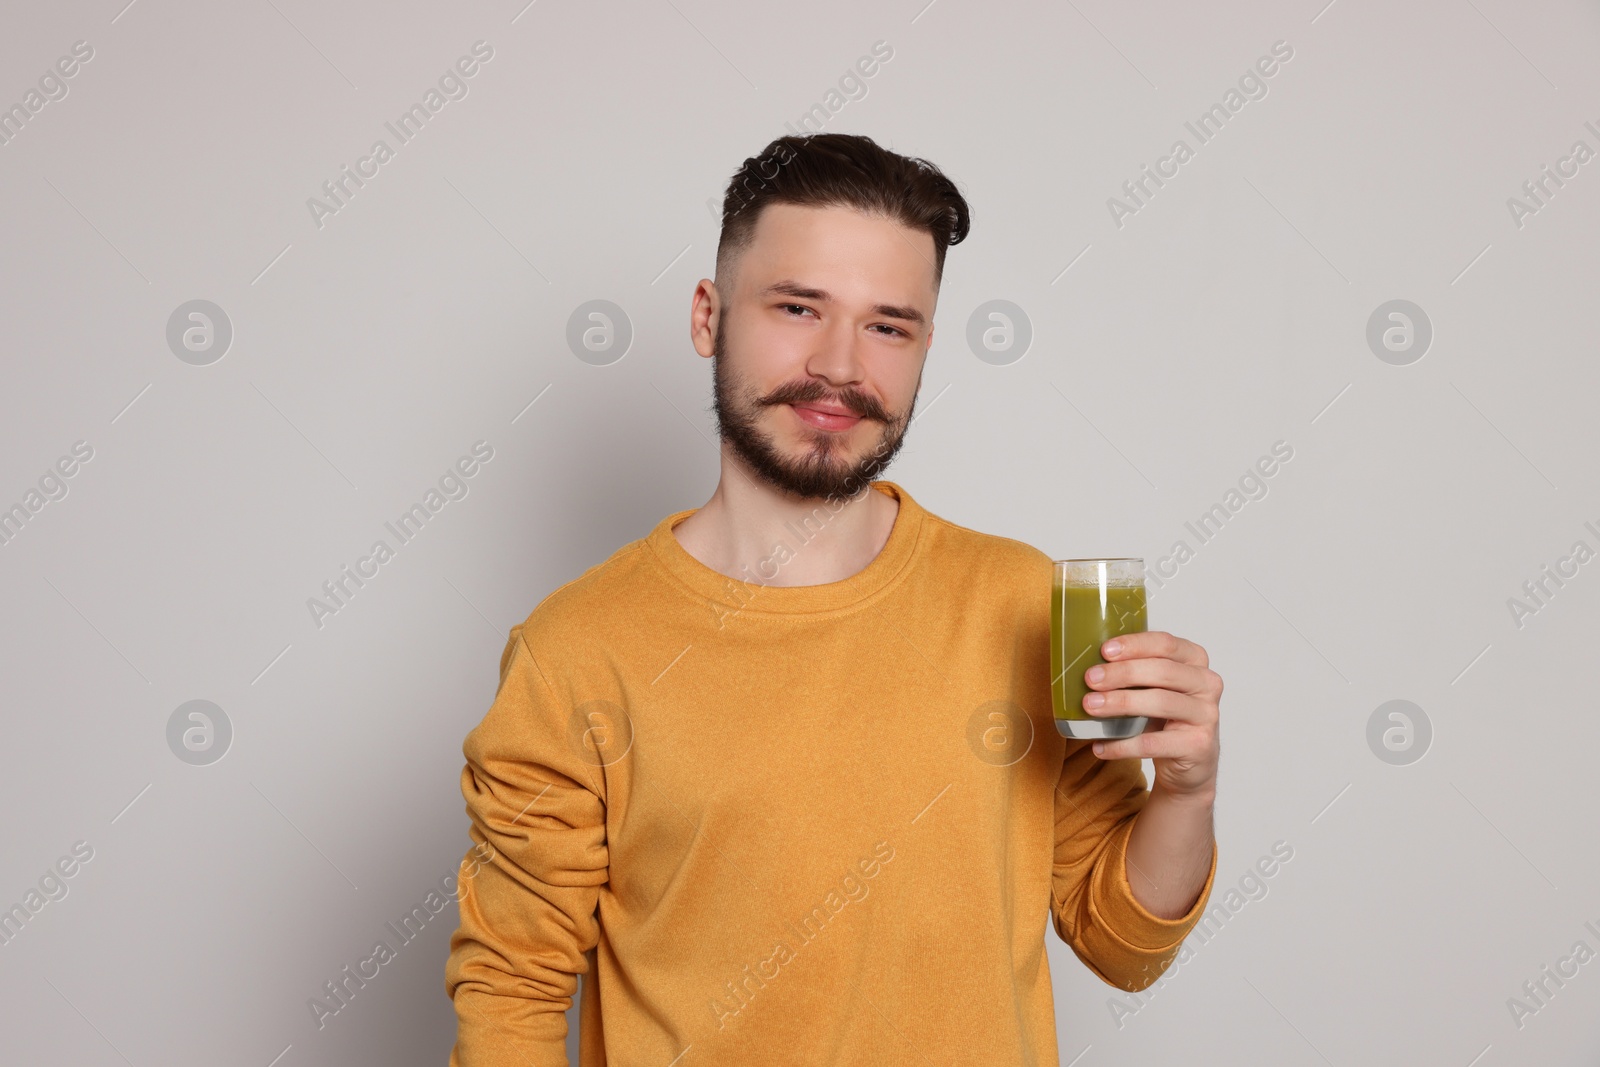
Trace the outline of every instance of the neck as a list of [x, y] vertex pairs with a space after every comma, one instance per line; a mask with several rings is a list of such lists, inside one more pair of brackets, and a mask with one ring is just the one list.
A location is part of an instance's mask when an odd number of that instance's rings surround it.
[[671, 531], [688, 554], [719, 573], [737, 578], [743, 573], [777, 574], [767, 584], [780, 587], [816, 585], [841, 581], [863, 570], [878, 555], [890, 536], [899, 508], [898, 501], [870, 487], [852, 497], [798, 499], [765, 484], [729, 456], [716, 489], [705, 505]]

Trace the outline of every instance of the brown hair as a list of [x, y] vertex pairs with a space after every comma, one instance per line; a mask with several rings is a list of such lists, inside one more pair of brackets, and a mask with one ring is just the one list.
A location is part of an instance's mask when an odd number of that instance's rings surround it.
[[820, 133], [776, 138], [759, 155], [747, 158], [732, 178], [725, 196], [717, 260], [718, 275], [731, 274], [733, 261], [750, 245], [761, 210], [771, 202], [808, 206], [846, 206], [885, 216], [911, 229], [930, 233], [935, 247], [935, 287], [940, 285], [947, 248], [964, 240], [970, 229], [970, 211], [956, 185], [935, 165], [920, 158], [902, 156], [881, 147], [865, 135]]

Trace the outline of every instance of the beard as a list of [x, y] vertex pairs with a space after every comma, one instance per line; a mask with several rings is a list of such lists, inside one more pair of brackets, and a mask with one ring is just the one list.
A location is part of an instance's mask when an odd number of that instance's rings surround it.
[[[888, 467], [903, 444], [915, 401], [899, 416], [890, 415], [874, 398], [850, 389], [838, 393], [814, 379], [786, 384], [763, 396], [729, 370], [724, 337], [725, 316], [720, 316], [715, 336], [712, 357], [715, 406], [719, 435], [724, 445], [765, 484], [799, 499], [839, 499], [853, 497], [870, 488], [869, 483]], [[829, 431], [798, 423], [803, 444], [793, 452], [784, 452], [760, 425], [766, 409], [820, 402], [840, 404], [862, 419], [847, 431]], [[867, 445], [850, 443], [854, 438], [875, 423], [882, 427], [875, 441]], [[852, 453], [864, 447], [859, 457]]]

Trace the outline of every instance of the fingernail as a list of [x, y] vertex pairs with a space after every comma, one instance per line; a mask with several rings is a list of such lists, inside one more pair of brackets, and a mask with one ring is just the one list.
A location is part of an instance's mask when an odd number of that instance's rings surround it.
[[1095, 742], [1092, 747], [1095, 754], [1100, 756], [1104, 751], [1104, 744], [1100, 742]]
[[1105, 672], [1102, 666], [1094, 666], [1087, 671], [1087, 680], [1092, 684], [1098, 684], [1104, 679]]
[[1106, 643], [1103, 648], [1104, 655], [1109, 656], [1114, 656], [1121, 652], [1122, 647], [1120, 642], [1113, 640]]
[[1105, 704], [1106, 700], [1104, 695], [1096, 692], [1088, 694], [1084, 701], [1086, 708], [1099, 708]]

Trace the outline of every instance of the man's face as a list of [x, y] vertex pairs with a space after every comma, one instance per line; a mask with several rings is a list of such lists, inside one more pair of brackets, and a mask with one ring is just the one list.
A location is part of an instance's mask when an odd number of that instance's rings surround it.
[[[724, 293], [712, 346], [715, 405], [721, 440], [760, 480], [800, 498], [844, 498], [860, 492], [894, 459], [908, 428], [932, 332], [937, 293], [934, 288], [934, 247], [931, 235], [843, 207], [818, 208], [775, 203], [762, 210], [752, 243], [739, 259], [730, 293]], [[828, 409], [845, 411], [846, 417], [828, 417]]]

